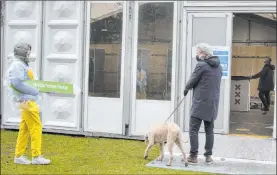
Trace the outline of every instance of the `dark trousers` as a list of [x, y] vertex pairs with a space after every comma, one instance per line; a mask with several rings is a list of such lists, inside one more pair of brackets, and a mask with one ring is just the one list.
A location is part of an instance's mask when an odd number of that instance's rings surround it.
[[[199, 145], [198, 140], [198, 134], [202, 121], [201, 119], [192, 116], [190, 119], [189, 129], [190, 143], [191, 148], [190, 151], [191, 156], [197, 156], [198, 152]], [[211, 156], [214, 142], [214, 130], [213, 132], [214, 126], [214, 121], [208, 122], [209, 121], [204, 121], [205, 130], [206, 136], [205, 151], [204, 156]]]
[[270, 91], [259, 91], [259, 97], [262, 102], [265, 109], [268, 109], [270, 105]]

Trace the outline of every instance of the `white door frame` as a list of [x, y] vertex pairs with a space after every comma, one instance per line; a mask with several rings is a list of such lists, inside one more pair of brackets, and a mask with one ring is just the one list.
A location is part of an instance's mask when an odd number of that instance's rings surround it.
[[[166, 106], [169, 102], [170, 104], [170, 108], [166, 109], [166, 113], [167, 117], [164, 120], [167, 118], [174, 109], [175, 102], [176, 96], [175, 89], [176, 91], [176, 77], [177, 71], [176, 67], [177, 62], [176, 55], [177, 43], [176, 45], [177, 35], [177, 22], [178, 24], [177, 17], [177, 6], [178, 2], [176, 1], [134, 1], [134, 16], [133, 21], [134, 23], [132, 41], [132, 61], [131, 66], [132, 64], [131, 81], [131, 111], [130, 124], [131, 128], [129, 136], [139, 136], [141, 135], [143, 131], [141, 131], [137, 130], [137, 125], [136, 120], [137, 114], [136, 105], [137, 107], [136, 90], [136, 73], [137, 69], [138, 37], [138, 31], [139, 9], [139, 4], [142, 3], [150, 3], [169, 2], [173, 3], [174, 8], [173, 13], [173, 24], [172, 47], [172, 72], [171, 95], [171, 99], [170, 101], [160, 100], [151, 100], [143, 99], [139, 101], [141, 103], [142, 101], [146, 103], [143, 105], [152, 104], [161, 105], [161, 107]], [[162, 117], [157, 113], [156, 117], [160, 117], [161, 118], [154, 120], [157, 122], [164, 122]], [[149, 122], [146, 122], [145, 124], [145, 128], [143, 129], [150, 129], [147, 127], [153, 123]], [[174, 121], [174, 115], [168, 120], [170, 121]]]
[[[123, 103], [124, 91], [123, 87], [124, 85], [125, 65], [124, 61], [125, 61], [126, 44], [126, 40], [125, 38], [126, 32], [127, 16], [128, 18], [127, 10], [128, 6], [126, 1], [119, 1], [123, 3], [123, 12], [122, 31], [121, 62], [121, 69], [120, 90], [120, 98], [98, 97], [89, 97], [88, 94], [89, 88], [88, 90], [89, 70], [89, 58], [90, 36], [90, 4], [93, 2], [94, 4], [101, 3], [116, 3], [116, 1], [86, 1], [85, 4], [86, 2], [87, 9], [85, 17], [85, 27], [86, 29], [85, 34], [86, 38], [85, 45], [84, 64], [84, 68], [83, 85], [84, 83], [83, 90], [83, 106], [84, 104], [83, 110], [84, 118], [83, 116], [83, 121], [84, 131], [86, 132], [101, 133], [114, 134], [118, 134], [120, 135], [124, 133], [123, 122]], [[120, 126], [120, 130], [113, 131], [113, 133], [108, 131], [106, 131], [108, 132], [95, 130], [89, 127], [89, 114], [88, 110], [89, 98], [100, 101], [103, 100], [110, 101], [114, 103], [120, 103], [119, 106], [120, 106], [121, 114], [120, 116], [116, 116], [121, 118]], [[102, 116], [96, 115], [96, 118], [93, 120], [101, 120]], [[110, 121], [103, 121], [100, 123], [107, 122], [107, 123]], [[111, 111], [113, 109], [107, 109], [107, 111]], [[116, 117], [111, 115], [107, 117]], [[91, 114], [94, 115], [96, 114]]]
[[[194, 47], [192, 45], [192, 34], [191, 36], [193, 29], [193, 17], [209, 17], [226, 18], [227, 15], [226, 41], [225, 45], [230, 48], [229, 53], [229, 58], [228, 63], [229, 65], [228, 70], [230, 73], [231, 61], [230, 57], [231, 59], [232, 35], [232, 13], [207, 13], [203, 12], [199, 13], [187, 13], [188, 24], [187, 26], [188, 30], [187, 35], [191, 35], [187, 37], [187, 52], [186, 56], [187, 56], [185, 69], [186, 68], [184, 76], [180, 77], [185, 77], [185, 81], [182, 81], [183, 84], [182, 87], [185, 87], [185, 83], [189, 80], [189, 76], [190, 76], [194, 68], [186, 65], [192, 65], [192, 60], [190, 59], [192, 56], [192, 51], [190, 47]], [[224, 102], [223, 117], [224, 117], [223, 122], [223, 128], [221, 129], [215, 129], [216, 134], [217, 133], [222, 133], [227, 134], [229, 129], [229, 117], [225, 117], [229, 115], [230, 111], [228, 103], [230, 103], [230, 95], [229, 95], [225, 93], [230, 91], [230, 82], [231, 76], [232, 75], [228, 74], [228, 79], [223, 79], [221, 80], [225, 82], [224, 87], [223, 93], [224, 98]], [[190, 110], [192, 99], [192, 92], [189, 92], [185, 100], [185, 105], [184, 112], [181, 112], [181, 116], [186, 116], [187, 119], [190, 114]], [[184, 122], [186, 123], [184, 127], [187, 128], [189, 127], [189, 122]], [[202, 132], [205, 130], [202, 128], [200, 128], [200, 131]]]
[[82, 100], [83, 106], [82, 104], [83, 114], [83, 122], [82, 120], [83, 127], [82, 125], [83, 131], [87, 130], [88, 126], [87, 122], [88, 110], [88, 88], [89, 68], [89, 54], [90, 36], [90, 1], [86, 1], [88, 2], [85, 2], [85, 9], [86, 9], [84, 17], [85, 18], [84, 31], [84, 50], [83, 48], [84, 56], [83, 63], [84, 61], [83, 67], [84, 69], [82, 78], [83, 86], [83, 93]]
[[[2, 121], [3, 117], [2, 115], [4, 104], [3, 106], [4, 101], [3, 94], [3, 72], [4, 72], [3, 68], [5, 67], [3, 65], [4, 61], [3, 63], [4, 55], [4, 25], [3, 27], [0, 23], [0, 48], [1, 46], [0, 51], [0, 83], [1, 81], [0, 90], [0, 122], [2, 126]], [[6, 12], [2, 9], [1, 8], [1, 13], [5, 13]], [[3, 20], [4, 24], [6, 22], [4, 16]]]
[[275, 86], [274, 90], [275, 92], [274, 97], [275, 95], [274, 106], [275, 106], [274, 109], [274, 114], [273, 129], [273, 138], [276, 139], [276, 107], [277, 109], [276, 102], [277, 99], [276, 94], [276, 82], [277, 84], [276, 80], [277, 76], [276, 78], [276, 69], [275, 71]]
[[[182, 60], [182, 66], [183, 68], [186, 64], [185, 60], [186, 60], [187, 55], [185, 54], [188, 50], [187, 49], [187, 37], [186, 33], [188, 32], [187, 26], [188, 13], [217, 13], [221, 12], [226, 13], [276, 13], [276, 2], [274, 1], [257, 2], [257, 1], [242, 2], [236, 1], [238, 2], [231, 2], [225, 1], [227, 2], [221, 1], [207, 2], [203, 1], [193, 2], [189, 1], [185, 1], [184, 4], [183, 11], [183, 31], [184, 35], [182, 37], [182, 50], [184, 57], [180, 60]], [[276, 138], [276, 103], [275, 105], [274, 121], [273, 132], [273, 138]], [[184, 116], [182, 112], [184, 108], [180, 108], [178, 113], [182, 114], [179, 117], [181, 122], [180, 125], [182, 129], [184, 129], [184, 125], [183, 124]], [[180, 89], [179, 96], [183, 97], [183, 93], [184, 83], [179, 83]], [[224, 127], [225, 134], [229, 134], [229, 123], [225, 122], [226, 123]], [[179, 82], [183, 81], [182, 77], [186, 76], [185, 75], [185, 70], [181, 70], [182, 74], [183, 75], [179, 77]], [[232, 65], [230, 63], [229, 69], [230, 70]], [[230, 108], [230, 102], [229, 103], [228, 108]], [[276, 88], [275, 90], [275, 95], [276, 93]], [[228, 117], [228, 122], [229, 120], [229, 115]], [[232, 51], [231, 49], [230, 52]], [[276, 94], [275, 97], [276, 99]]]

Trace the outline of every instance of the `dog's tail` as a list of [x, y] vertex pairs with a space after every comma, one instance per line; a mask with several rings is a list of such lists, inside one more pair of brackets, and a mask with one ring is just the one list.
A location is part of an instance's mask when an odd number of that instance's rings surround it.
[[178, 136], [180, 140], [184, 143], [188, 143], [188, 139], [187, 141], [183, 141], [182, 137], [182, 133], [180, 131], [178, 135]]
[[188, 139], [187, 141], [183, 141], [181, 132], [180, 131], [178, 135], [179, 139], [180, 140], [184, 143], [188, 143]]

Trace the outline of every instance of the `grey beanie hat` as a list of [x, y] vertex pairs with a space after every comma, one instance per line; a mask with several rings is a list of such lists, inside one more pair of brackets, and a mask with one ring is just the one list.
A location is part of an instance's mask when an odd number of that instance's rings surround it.
[[19, 58], [27, 64], [29, 63], [28, 52], [31, 52], [31, 45], [26, 43], [19, 43], [15, 45], [14, 50], [14, 55]]

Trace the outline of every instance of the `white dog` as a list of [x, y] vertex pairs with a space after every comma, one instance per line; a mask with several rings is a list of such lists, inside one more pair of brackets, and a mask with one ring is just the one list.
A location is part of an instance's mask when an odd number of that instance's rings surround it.
[[182, 143], [181, 133], [180, 129], [178, 125], [174, 123], [166, 123], [164, 124], [156, 125], [152, 127], [150, 132], [145, 135], [145, 142], [149, 144], [148, 145], [145, 151], [144, 158], [145, 159], [147, 159], [149, 152], [149, 151], [154, 144], [159, 144], [160, 148], [160, 155], [157, 160], [162, 161], [164, 157], [164, 145], [166, 141], [170, 155], [169, 162], [165, 165], [170, 166], [172, 165], [173, 157], [173, 147], [174, 143], [178, 146], [181, 151], [182, 155], [182, 161], [185, 162], [185, 166], [188, 166], [188, 164], [181, 141]]

